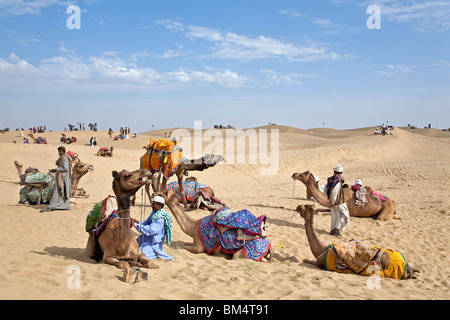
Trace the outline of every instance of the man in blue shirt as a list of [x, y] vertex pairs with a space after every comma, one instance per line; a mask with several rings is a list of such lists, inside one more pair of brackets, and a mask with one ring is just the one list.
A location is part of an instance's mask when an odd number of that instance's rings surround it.
[[163, 248], [164, 240], [169, 247], [172, 240], [172, 217], [163, 209], [165, 202], [161, 196], [156, 196], [153, 200], [152, 206], [153, 210], [147, 220], [143, 222], [140, 222], [135, 219], [132, 219], [133, 225], [137, 231], [141, 233], [137, 240], [141, 250], [148, 259], [155, 259], [160, 258], [170, 260], [174, 258], [168, 255]]

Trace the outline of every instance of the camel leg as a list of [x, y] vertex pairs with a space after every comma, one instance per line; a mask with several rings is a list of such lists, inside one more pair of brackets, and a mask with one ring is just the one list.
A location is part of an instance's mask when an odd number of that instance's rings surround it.
[[85, 252], [87, 257], [92, 258], [90, 257], [95, 257], [96, 253], [94, 241], [90, 235], [89, 237], [86, 246]]
[[150, 203], [152, 203], [152, 199], [150, 193], [150, 185], [147, 184], [145, 187], [145, 191], [149, 199]]
[[205, 253], [205, 251], [203, 245], [194, 243], [189, 243], [184, 246], [184, 249], [192, 253], [197, 254], [201, 253]]
[[119, 259], [112, 257], [104, 257], [103, 262], [110, 265], [113, 265], [120, 269], [125, 269], [125, 268], [130, 266], [128, 262], [119, 260]]
[[389, 203], [390, 204], [385, 203], [385, 205], [382, 210], [378, 213], [377, 220], [384, 221], [389, 220], [394, 218], [395, 210], [395, 208]]
[[183, 185], [183, 171], [181, 171], [181, 172], [177, 174], [178, 182], [179, 186], [179, 190], [183, 201], [183, 203], [185, 210], [189, 210], [187, 202]]
[[232, 259], [239, 259], [244, 257], [244, 254], [243, 249], [240, 249], [240, 250], [236, 252], [232, 255]]

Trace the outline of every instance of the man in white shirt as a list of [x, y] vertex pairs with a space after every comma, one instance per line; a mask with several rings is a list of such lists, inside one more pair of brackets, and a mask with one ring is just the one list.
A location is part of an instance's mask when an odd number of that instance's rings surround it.
[[343, 167], [340, 165], [336, 165], [333, 169], [334, 173], [332, 177], [328, 178], [326, 188], [328, 197], [330, 201], [333, 205], [330, 209], [331, 213], [331, 235], [341, 236], [340, 231], [345, 231], [346, 226], [350, 223], [350, 217], [348, 208], [344, 201], [343, 187], [344, 179], [342, 176], [343, 171]]

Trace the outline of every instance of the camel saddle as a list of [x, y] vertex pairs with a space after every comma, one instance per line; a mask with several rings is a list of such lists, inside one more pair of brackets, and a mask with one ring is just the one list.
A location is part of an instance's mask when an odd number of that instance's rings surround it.
[[269, 236], [265, 230], [265, 226], [266, 216], [255, 217], [250, 211], [244, 210], [233, 212], [226, 207], [222, 207], [211, 214], [201, 219], [199, 227], [199, 231], [204, 248], [206, 253], [211, 253], [217, 248], [222, 252], [228, 254], [233, 254], [242, 249], [245, 257], [259, 262], [270, 250], [270, 243], [267, 237]]
[[151, 139], [150, 144], [143, 148], [147, 149], [147, 151], [141, 158], [141, 168], [149, 170], [152, 172], [162, 172], [166, 180], [168, 180], [181, 164], [184, 159], [185, 159], [182, 154], [182, 149], [176, 145], [176, 140], [172, 140], [168, 141], [164, 138], [159, 140]]

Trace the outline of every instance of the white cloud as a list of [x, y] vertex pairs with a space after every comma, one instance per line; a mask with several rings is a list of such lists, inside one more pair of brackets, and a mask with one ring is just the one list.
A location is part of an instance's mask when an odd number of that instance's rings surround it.
[[71, 3], [69, 1], [53, 0], [33, 0], [29, 1], [19, 0], [0, 0], [0, 16], [13, 16], [31, 14], [35, 15], [40, 14], [42, 9], [56, 5], [68, 7]]
[[99, 56], [95, 56], [83, 59], [71, 54], [67, 56], [58, 56], [43, 60], [39, 65], [34, 65], [12, 53], [7, 59], [0, 58], [0, 86], [3, 91], [32, 90], [38, 87], [26, 86], [35, 83], [45, 90], [55, 90], [59, 83], [69, 88], [89, 85], [90, 91], [100, 87], [105, 88], [105, 84], [109, 89], [119, 91], [125, 89], [143, 90], [165, 86], [184, 85], [188, 84], [195, 85], [210, 84], [229, 87], [238, 87], [246, 84], [250, 79], [229, 70], [210, 71], [182, 69], [161, 73], [151, 68], [142, 67], [133, 62], [127, 62], [111, 53]]
[[439, 66], [450, 67], [450, 62], [446, 60], [440, 60], [438, 63], [434, 63], [434, 66]]
[[371, 5], [378, 5], [381, 10], [381, 19], [389, 22], [398, 23], [403, 23], [411, 25], [414, 30], [421, 32], [443, 32], [450, 29], [450, 1], [446, 0], [368, 0], [364, 1], [354, 0], [329, 0], [333, 3], [343, 5], [354, 5], [366, 8]]
[[266, 78], [266, 82], [267, 86], [282, 85], [294, 85], [301, 86], [302, 84], [302, 79], [307, 78], [317, 78], [317, 76], [313, 74], [304, 74], [296, 73], [282, 74], [273, 70], [261, 70], [261, 72]]
[[178, 21], [165, 20], [156, 22], [160, 25], [164, 25], [167, 29], [180, 31], [184, 32], [187, 37], [193, 40], [205, 40], [213, 43], [214, 47], [208, 47], [210, 57], [219, 59], [244, 60], [249, 61], [257, 59], [285, 59], [289, 61], [305, 61], [332, 60], [341, 59], [342, 56], [330, 50], [323, 44], [311, 43], [307, 45], [300, 45], [265, 36], [251, 37], [230, 32], [223, 32], [219, 30], [200, 26], [184, 26]]
[[387, 76], [397, 74], [404, 74], [412, 72], [412, 68], [407, 66], [388, 64], [390, 65], [387, 65], [385, 70], [382, 70], [376, 71], [376, 73]]
[[304, 17], [305, 15], [301, 13], [300, 14], [297, 10], [290, 8], [286, 9], [285, 9], [278, 11], [282, 14], [287, 15], [291, 17]]

